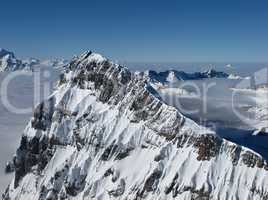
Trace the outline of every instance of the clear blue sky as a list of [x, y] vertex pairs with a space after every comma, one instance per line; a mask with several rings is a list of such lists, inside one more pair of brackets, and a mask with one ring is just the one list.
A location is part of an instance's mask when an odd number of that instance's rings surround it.
[[262, 0], [71, 0], [6, 0], [1, 2], [0, 23], [0, 47], [15, 51], [18, 56], [23, 57], [33, 56], [38, 57], [70, 57], [87, 49], [91, 49], [102, 53], [111, 58], [126, 61], [188, 61], [192, 62], [205, 61], [268, 61], [268, 0]]

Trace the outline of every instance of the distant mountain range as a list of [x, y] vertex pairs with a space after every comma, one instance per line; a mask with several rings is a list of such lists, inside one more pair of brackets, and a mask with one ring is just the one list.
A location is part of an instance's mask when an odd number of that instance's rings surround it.
[[36, 67], [44, 66], [61, 67], [67, 64], [68, 62], [67, 60], [61, 59], [56, 59], [40, 60], [35, 58], [31, 58], [23, 60], [16, 58], [15, 54], [14, 53], [1, 48], [0, 49], [0, 72], [8, 71], [25, 70], [32, 70]]
[[236, 79], [240, 79], [241, 77], [233, 75], [228, 74], [224, 72], [217, 71], [213, 69], [211, 69], [203, 72], [187, 73], [183, 71], [172, 70], [168, 70], [163, 72], [158, 72], [150, 70], [144, 72], [147, 77], [153, 82], [159, 82], [165, 84], [170, 84], [175, 83], [179, 81], [192, 80], [199, 80], [213, 78], [221, 78]]

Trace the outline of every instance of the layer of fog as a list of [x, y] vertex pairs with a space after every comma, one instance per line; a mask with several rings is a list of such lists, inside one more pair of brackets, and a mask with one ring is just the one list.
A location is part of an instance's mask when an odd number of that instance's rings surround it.
[[[260, 106], [267, 111], [268, 97], [268, 91], [260, 94], [254, 90], [241, 90], [241, 83], [243, 80], [217, 79], [206, 79], [208, 80], [190, 81], [186, 81], [173, 85], [165, 86], [168, 88], [162, 88], [158, 90], [160, 95], [167, 104], [177, 107], [184, 115], [192, 119], [201, 125], [208, 127], [215, 130], [217, 134], [224, 138], [252, 149], [256, 151], [268, 159], [268, 134], [253, 135], [254, 131], [260, 129], [263, 124], [268, 122], [266, 118], [264, 118], [262, 123], [258, 117], [259, 113], [254, 110], [257, 106]], [[187, 91], [183, 94], [179, 95], [176, 92], [176, 88], [180, 91]], [[265, 117], [267, 117], [267, 112], [264, 111]], [[170, 92], [170, 86], [173, 92]], [[233, 89], [239, 87], [239, 89]]]
[[[4, 171], [6, 162], [13, 159], [12, 158], [19, 144], [21, 136], [26, 125], [31, 118], [34, 105], [35, 105], [47, 96], [44, 91], [47, 89], [51, 91], [53, 88], [53, 84], [57, 78], [60, 70], [49, 68], [41, 68], [41, 71], [37, 70], [36, 72], [20, 72], [12, 79], [8, 85], [7, 92], [7, 98], [13, 107], [16, 107], [18, 112], [22, 111], [27, 108], [31, 108], [28, 113], [21, 114], [23, 113], [18, 114], [8, 109], [8, 107], [4, 104], [5, 100], [4, 99], [3, 93], [4, 82], [12, 76], [12, 73], [1, 73], [0, 76], [1, 89], [0, 112], [0, 179], [0, 191], [3, 192], [12, 179], [13, 174], [6, 175]], [[36, 87], [40, 89], [40, 98], [34, 97], [34, 80], [37, 84]], [[37, 81], [39, 76], [41, 82]]]

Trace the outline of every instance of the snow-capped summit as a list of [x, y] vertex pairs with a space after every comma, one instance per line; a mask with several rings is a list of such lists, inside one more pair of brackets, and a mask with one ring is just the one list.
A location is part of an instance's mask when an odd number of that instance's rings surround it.
[[240, 76], [234, 74], [230, 74], [228, 77], [228, 79], [240, 80], [243, 79], [250, 79], [248, 77], [244, 78]]
[[20, 145], [13, 160], [15, 171], [15, 177], [3, 196], [3, 199], [27, 199], [38, 200], [48, 199], [52, 200], [61, 199], [96, 199], [100, 200], [119, 199], [152, 199], [157, 200], [168, 199], [178, 199], [182, 200], [195, 199], [249, 199], [260, 200], [268, 198], [268, 163], [259, 155], [248, 149], [220, 138], [216, 133], [198, 125], [194, 122], [181, 114], [177, 109], [164, 103], [149, 83], [145, 73], [137, 73], [133, 74], [126, 68], [111, 62], [98, 54], [88, 52], [70, 62], [61, 76], [57, 88], [49, 98], [37, 106], [32, 117], [23, 134]]
[[232, 64], [228, 64], [227, 63], [226, 68], [234, 68]]
[[100, 54], [92, 52], [93, 51], [87, 51], [83, 53], [81, 57], [84, 61], [89, 62], [93, 62], [100, 63], [106, 61], [104, 60], [108, 60], [105, 57]]
[[177, 77], [176, 76], [175, 72], [174, 71], [170, 71], [167, 77], [166, 81], [171, 83], [175, 83], [179, 81]]
[[22, 63], [22, 61], [16, 58], [13, 52], [10, 52], [4, 49], [0, 48], [0, 72], [7, 71], [13, 71], [25, 68], [25, 64]]
[[229, 75], [224, 72], [219, 72], [213, 69], [207, 69], [209, 70], [205, 70], [205, 71], [200, 73], [200, 78], [227, 78]]
[[11, 55], [11, 57], [14, 57], [14, 53], [6, 50], [2, 48], [0, 48], [0, 58], [1, 58], [7, 55]]

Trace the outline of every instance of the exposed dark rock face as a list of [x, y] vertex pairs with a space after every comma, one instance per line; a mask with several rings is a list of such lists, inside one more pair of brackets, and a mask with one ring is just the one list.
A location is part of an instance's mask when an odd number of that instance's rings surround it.
[[64, 73], [62, 74], [60, 74], [59, 81], [59, 86], [65, 84], [67, 81]]
[[144, 186], [143, 191], [150, 192], [154, 191], [155, 190], [156, 190], [159, 180], [160, 179], [162, 175], [162, 171], [158, 170], [155, 171], [149, 176], [145, 182]]
[[253, 168], [253, 167], [257, 166], [259, 168], [263, 168], [265, 164], [264, 165], [264, 161], [263, 158], [262, 158], [251, 152], [248, 151], [246, 152], [243, 154], [242, 153], [242, 157], [243, 163], [249, 167]]
[[233, 145], [235, 146], [231, 147], [232, 150], [230, 151], [232, 151], [231, 156], [233, 165], [236, 166], [238, 163], [241, 153], [242, 149], [241, 146], [237, 146]]
[[210, 193], [209, 191], [205, 191], [204, 188], [198, 190], [193, 187], [187, 186], [185, 186], [181, 189], [179, 189], [179, 184], [178, 182], [179, 174], [176, 174], [172, 181], [172, 183], [166, 188], [165, 192], [166, 194], [170, 194], [172, 191], [172, 197], [175, 198], [180, 194], [184, 193], [185, 192], [190, 192], [191, 194], [191, 199], [194, 200], [207, 200], [211, 199], [210, 197]]
[[44, 102], [43, 102], [37, 106], [34, 112], [34, 115], [32, 121], [31, 120], [32, 126], [33, 128], [38, 129], [44, 131], [46, 131], [47, 127], [50, 126], [51, 120], [52, 120], [52, 116], [54, 111], [54, 107], [55, 103], [53, 98], [51, 98]]
[[127, 157], [128, 157], [132, 150], [134, 150], [134, 147], [124, 147], [120, 149], [117, 154], [115, 158], [115, 160], [121, 160]]
[[55, 150], [53, 146], [53, 142], [50, 142], [48, 138], [44, 137], [40, 138], [35, 137], [29, 140], [26, 136], [23, 136], [21, 140], [20, 146], [16, 153], [16, 156], [14, 157], [15, 175], [14, 187], [16, 188], [19, 184], [19, 181], [29, 172], [30, 172], [32, 167], [36, 165], [39, 167], [37, 169], [39, 173], [40, 172], [44, 169], [49, 161], [52, 157]]
[[212, 158], [217, 156], [219, 154], [222, 144], [223, 141], [216, 135], [205, 135], [193, 136], [185, 135], [181, 135], [177, 137], [177, 146], [178, 148], [182, 148], [186, 146], [189, 147], [190, 145], [194, 145], [192, 146], [197, 149], [197, 155], [198, 153], [197, 160], [200, 161], [208, 161]]
[[201, 161], [209, 160], [213, 157], [215, 157], [218, 155], [221, 145], [222, 141], [218, 136], [212, 135], [201, 135], [201, 137], [197, 138], [194, 144], [194, 145], [198, 150], [198, 155], [197, 160], [203, 160]]
[[165, 193], [168, 194], [170, 194], [174, 189], [177, 183], [177, 182], [179, 175], [177, 172], [173, 179], [170, 185], [165, 189]]
[[5, 173], [9, 174], [7, 173], [13, 173], [15, 171], [15, 167], [13, 162], [7, 162], [5, 169]]

